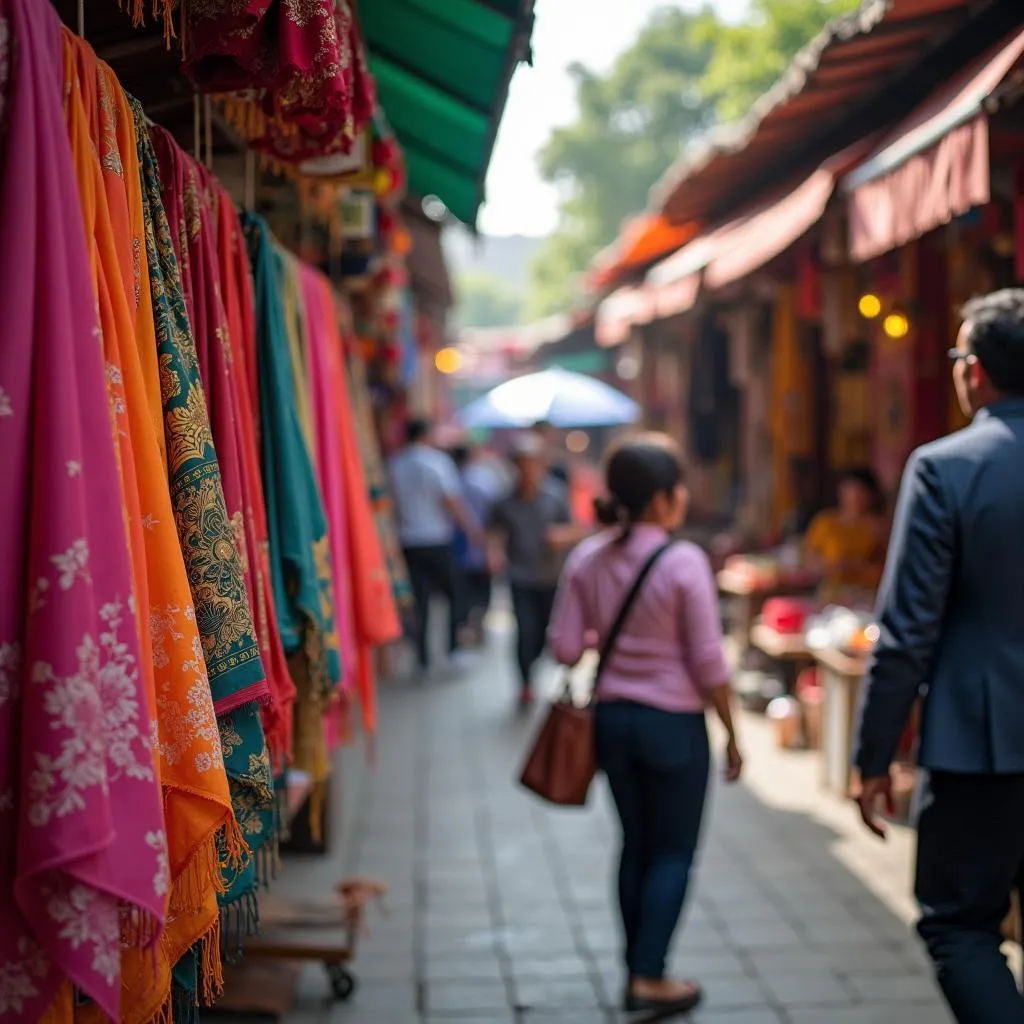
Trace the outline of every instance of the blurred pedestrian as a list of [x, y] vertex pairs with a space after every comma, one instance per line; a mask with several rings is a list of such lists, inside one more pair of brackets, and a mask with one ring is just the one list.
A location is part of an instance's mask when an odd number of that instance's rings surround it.
[[853, 589], [874, 591], [880, 579], [886, 551], [886, 522], [883, 514], [885, 499], [875, 473], [868, 467], [853, 467], [843, 470], [839, 477], [835, 507], [823, 510], [811, 519], [803, 539], [804, 565], [820, 576], [822, 597], [834, 600], [845, 591]]
[[[707, 556], [697, 545], [670, 540], [683, 521], [688, 500], [679, 452], [664, 434], [630, 439], [613, 449], [606, 468], [608, 498], [600, 503], [599, 516], [610, 528], [581, 544], [567, 560], [550, 634], [553, 654], [563, 665], [576, 665], [588, 648], [602, 651], [596, 683], [596, 750], [599, 767], [606, 773], [623, 830], [618, 887], [628, 980], [624, 1009], [656, 1019], [692, 1010], [703, 998], [699, 984], [665, 977], [666, 955], [686, 898], [704, 810], [710, 758], [704, 707], [713, 706], [727, 732], [726, 779], [735, 782], [743, 769], [731, 712], [730, 680], [719, 624], [716, 586]], [[612, 651], [603, 644], [624, 611], [625, 615]]]
[[511, 452], [517, 478], [512, 491], [494, 506], [489, 521], [491, 571], [507, 570], [517, 630], [516, 655], [520, 687], [519, 697], [521, 706], [528, 706], [533, 700], [533, 671], [544, 650], [560, 572], [566, 552], [584, 535], [573, 522], [567, 487], [549, 474], [545, 447], [533, 434], [527, 434], [517, 440]]
[[567, 460], [560, 442], [558, 430], [547, 420], [541, 420], [534, 424], [532, 430], [533, 434], [542, 445], [547, 463], [547, 472], [554, 480], [569, 488], [571, 476]]
[[419, 668], [425, 672], [429, 670], [430, 604], [433, 596], [440, 594], [449, 604], [448, 652], [451, 658], [458, 650], [458, 621], [460, 582], [454, 547], [457, 525], [476, 544], [482, 543], [481, 529], [465, 502], [459, 473], [450, 456], [430, 444], [431, 427], [427, 421], [415, 419], [406, 424], [406, 445], [389, 460], [388, 468], [395, 508], [399, 538], [406, 561], [414, 599], [412, 632]]
[[960, 1024], [1003, 1024], [1024, 1020], [1024, 1000], [1001, 952], [1001, 926], [1011, 907], [1011, 891], [1024, 881], [1024, 470], [1024, 290], [1005, 290], [967, 304], [957, 346], [950, 353], [956, 390], [964, 412], [974, 420], [967, 428], [916, 450], [904, 472], [877, 609], [880, 637], [865, 675], [855, 761], [862, 778], [860, 812], [868, 829], [885, 837], [879, 809], [893, 806], [891, 765], [916, 701], [924, 701], [918, 760], [921, 771], [917, 808], [916, 896], [922, 914], [917, 928], [935, 964], [939, 983]]
[[[463, 529], [459, 528], [456, 541], [456, 549], [463, 580], [462, 596], [459, 619], [461, 628], [469, 634], [471, 642], [478, 645], [483, 642], [483, 622], [491, 603], [492, 583], [485, 542], [480, 539], [472, 540]], [[485, 462], [478, 446], [461, 445], [451, 450], [452, 458], [460, 474], [464, 501], [482, 530], [490, 519], [492, 509], [500, 494], [501, 483], [492, 466]]]

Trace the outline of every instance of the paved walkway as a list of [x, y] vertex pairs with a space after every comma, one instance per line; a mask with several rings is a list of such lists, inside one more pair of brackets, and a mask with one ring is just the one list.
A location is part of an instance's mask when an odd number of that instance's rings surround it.
[[[379, 767], [366, 770], [361, 752], [347, 751], [339, 763], [331, 828], [339, 836], [329, 857], [287, 863], [280, 889], [297, 894], [326, 891], [344, 875], [367, 874], [388, 880], [390, 918], [373, 919], [354, 966], [361, 985], [351, 1004], [328, 1006], [326, 979], [310, 968], [288, 1024], [590, 1024], [614, 1021], [621, 990], [616, 923], [610, 898], [616, 827], [603, 784], [585, 811], [548, 811], [511, 782], [531, 729], [511, 713], [512, 684], [504, 649], [509, 637], [498, 635], [477, 669], [455, 681], [388, 685], [382, 695]], [[882, 845], [859, 830], [850, 807], [820, 792], [814, 755], [777, 753], [762, 719], [743, 719], [748, 775], [740, 787], [717, 787], [686, 921], [677, 938], [672, 967], [706, 985], [706, 1006], [691, 1020], [703, 1024], [948, 1024], [910, 927], [910, 836], [903, 830]]]

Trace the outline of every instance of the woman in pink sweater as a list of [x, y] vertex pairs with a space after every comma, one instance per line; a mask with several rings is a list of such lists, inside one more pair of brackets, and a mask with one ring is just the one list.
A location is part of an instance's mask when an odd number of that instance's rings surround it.
[[690, 1011], [702, 1000], [698, 984], [664, 977], [667, 951], [682, 910], [698, 840], [709, 774], [709, 746], [704, 709], [713, 706], [727, 731], [726, 780], [738, 780], [742, 765], [731, 716], [729, 673], [724, 656], [713, 575], [706, 555], [696, 545], [668, 540], [684, 519], [687, 501], [680, 455], [667, 436], [646, 435], [628, 440], [613, 451], [606, 467], [608, 498], [598, 503], [599, 518], [611, 528], [581, 544], [566, 563], [550, 634], [551, 649], [562, 664], [575, 665], [587, 649], [599, 649], [640, 571], [659, 552], [614, 647], [607, 655], [595, 695], [598, 764], [606, 774], [622, 826], [623, 837], [618, 883], [628, 979], [625, 1009], [657, 1014], [654, 1019]]

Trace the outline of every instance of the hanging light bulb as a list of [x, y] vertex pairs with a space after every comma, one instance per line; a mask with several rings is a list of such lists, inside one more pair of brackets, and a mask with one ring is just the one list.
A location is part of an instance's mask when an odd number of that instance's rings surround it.
[[875, 319], [880, 315], [882, 308], [882, 303], [879, 297], [872, 293], [866, 293], [860, 297], [858, 304], [858, 309], [862, 317], [866, 319]]
[[908, 318], [902, 313], [894, 312], [885, 317], [883, 324], [883, 330], [886, 335], [893, 339], [902, 339], [908, 335], [910, 328], [910, 324]]
[[439, 373], [448, 375], [456, 373], [462, 368], [463, 360], [461, 353], [457, 349], [448, 347], [440, 350], [435, 354], [435, 367]]

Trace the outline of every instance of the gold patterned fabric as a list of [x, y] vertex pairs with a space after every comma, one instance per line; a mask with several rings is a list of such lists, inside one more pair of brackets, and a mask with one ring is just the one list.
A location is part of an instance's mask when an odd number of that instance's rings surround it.
[[[154, 140], [158, 141], [165, 155], [184, 159], [172, 140], [158, 129], [147, 129], [140, 106], [134, 105], [148, 223], [147, 244], [158, 346], [171, 493], [180, 542], [184, 553], [213, 694], [233, 808], [251, 856], [234, 864], [224, 849], [224, 891], [217, 896], [226, 920], [221, 932], [230, 949], [237, 948], [241, 935], [256, 930], [256, 868], [258, 855], [274, 837], [276, 822], [271, 765], [260, 718], [260, 703], [268, 693], [248, 599], [242, 557], [226, 505], [189, 312], [192, 279], [189, 270], [188, 234], [198, 226], [187, 225], [177, 193], [169, 192], [171, 202], [165, 203]], [[174, 979], [179, 988], [194, 993], [203, 981], [201, 957], [195, 952], [178, 963]], [[183, 241], [180, 268], [173, 238]]]

